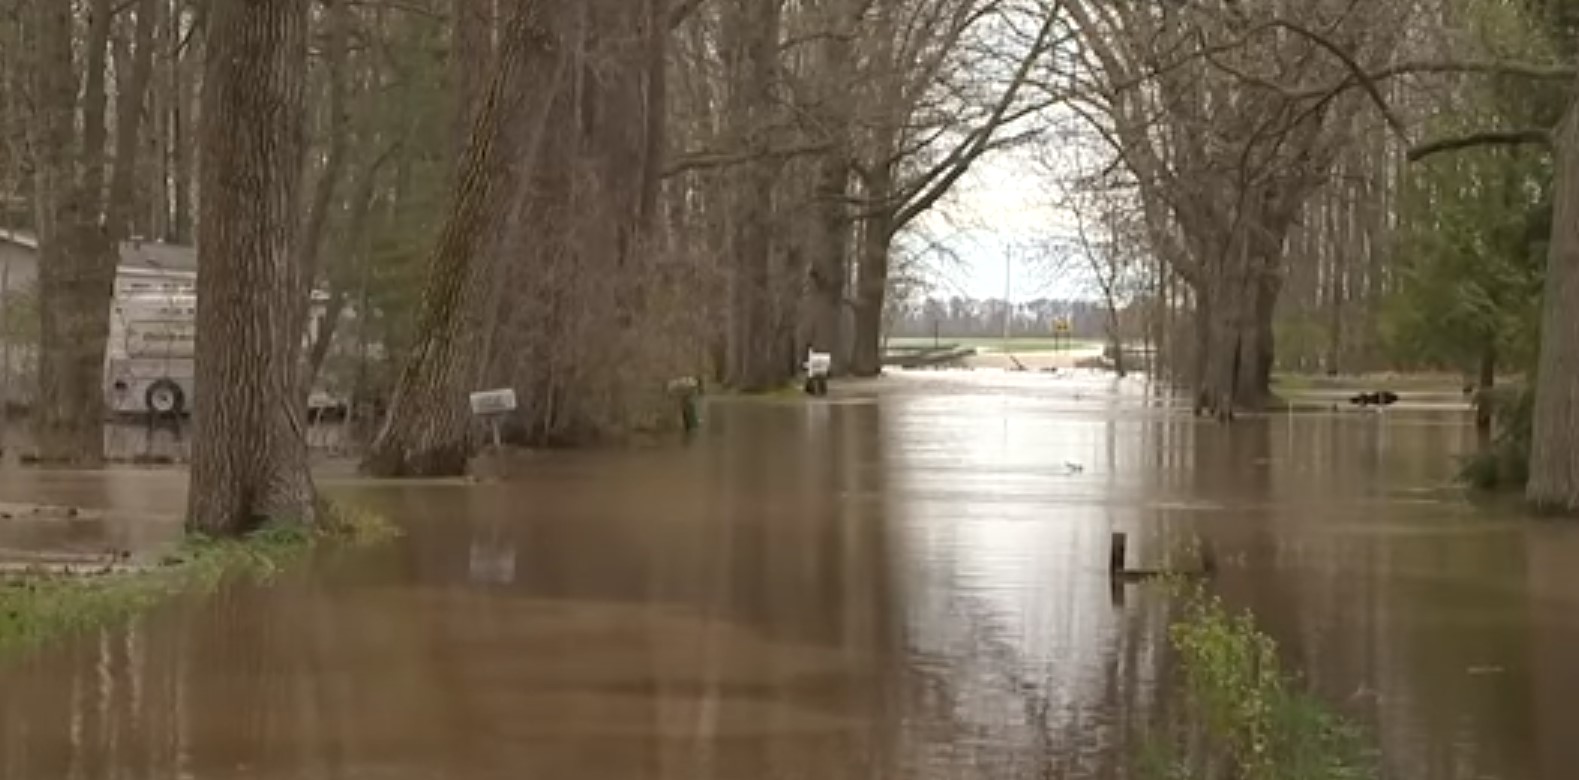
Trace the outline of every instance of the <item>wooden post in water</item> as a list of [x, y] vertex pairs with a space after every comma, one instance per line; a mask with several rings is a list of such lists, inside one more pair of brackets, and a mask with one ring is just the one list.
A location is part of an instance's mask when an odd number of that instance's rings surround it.
[[1112, 532], [1110, 540], [1110, 559], [1109, 568], [1110, 576], [1116, 577], [1124, 571], [1127, 551], [1127, 537], [1125, 533], [1119, 532]]

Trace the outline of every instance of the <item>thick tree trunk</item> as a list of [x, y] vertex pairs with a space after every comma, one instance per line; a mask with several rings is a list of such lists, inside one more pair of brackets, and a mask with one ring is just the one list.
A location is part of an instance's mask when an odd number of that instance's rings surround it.
[[832, 355], [834, 374], [847, 372], [851, 347], [843, 332], [851, 222], [847, 201], [852, 168], [851, 131], [852, 122], [850, 73], [854, 31], [858, 23], [849, 0], [826, 0], [820, 5], [828, 29], [819, 50], [818, 84], [820, 112], [819, 123], [831, 148], [817, 161], [813, 234], [811, 238], [811, 290], [812, 302], [810, 347]]
[[1212, 269], [1210, 300], [1214, 301], [1212, 308], [1207, 311], [1207, 339], [1203, 346], [1206, 352], [1200, 391], [1205, 401], [1205, 411], [1223, 421], [1231, 420], [1236, 410], [1235, 394], [1241, 354], [1243, 330], [1244, 282], [1241, 271], [1237, 267], [1239, 260], [1234, 258], [1221, 261], [1227, 268]]
[[483, 256], [494, 247], [506, 225], [520, 176], [530, 167], [558, 88], [557, 19], [565, 0], [516, 0], [486, 97], [478, 108], [457, 176], [451, 208], [429, 261], [415, 344], [403, 370], [385, 424], [362, 466], [367, 472], [382, 476], [458, 475], [465, 472], [472, 449], [466, 395], [476, 375], [478, 350], [467, 348], [475, 321], [471, 316], [491, 280], [485, 279]]
[[1579, 512], [1579, 108], [1570, 108], [1557, 132], [1552, 231], [1544, 291], [1542, 340], [1536, 379], [1533, 433], [1526, 497], [1534, 505], [1551, 512]]
[[749, 392], [771, 390], [786, 384], [792, 374], [780, 358], [782, 345], [773, 260], [774, 247], [772, 221], [775, 164], [770, 160], [772, 127], [777, 101], [774, 93], [779, 47], [779, 2], [775, 0], [738, 0], [729, 15], [730, 63], [739, 83], [730, 101], [732, 115], [741, 124], [734, 133], [752, 157], [739, 175], [730, 248], [733, 264], [730, 292], [731, 324], [726, 378], [731, 387]]
[[1275, 270], [1275, 260], [1257, 261], [1251, 272], [1253, 277], [1247, 286], [1248, 300], [1245, 307], [1251, 316], [1243, 321], [1240, 342], [1243, 354], [1240, 360], [1235, 397], [1237, 406], [1244, 411], [1264, 411], [1271, 397], [1270, 382], [1275, 356], [1273, 321], [1280, 287], [1279, 278]]
[[463, 155], [479, 107], [485, 98], [489, 84], [489, 69], [496, 55], [494, 44], [494, 0], [451, 0], [451, 9], [453, 18], [450, 68], [458, 105], [454, 115], [454, 153], [457, 164]]
[[885, 212], [871, 216], [863, 225], [854, 310], [854, 343], [851, 358], [850, 370], [853, 375], [866, 377], [875, 376], [882, 372], [882, 345], [883, 312], [886, 298], [889, 257], [892, 237], [891, 216]]
[[309, 469], [304, 410], [298, 391], [302, 366], [302, 325], [309, 285], [298, 256], [300, 184], [304, 155], [306, 57], [309, 7], [295, 0], [209, 0], [209, 56], [205, 70], [200, 155], [202, 198], [198, 297], [192, 478], [187, 523], [190, 530], [218, 535], [244, 534], [266, 521], [315, 523], [315, 492]]

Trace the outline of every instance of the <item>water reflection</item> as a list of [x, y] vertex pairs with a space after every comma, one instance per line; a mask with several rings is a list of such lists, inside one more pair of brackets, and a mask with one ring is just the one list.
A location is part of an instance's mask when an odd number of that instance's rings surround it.
[[[1225, 428], [1174, 413], [1135, 383], [985, 375], [890, 379], [879, 396], [815, 403], [726, 402], [709, 409], [707, 429], [689, 443], [653, 450], [522, 457], [509, 484], [342, 487], [410, 523], [408, 538], [380, 551], [320, 563], [267, 589], [235, 587], [0, 668], [0, 778], [324, 777], [980, 778], [1127, 777], [1147, 726], [1171, 717], [1165, 599], [1140, 589], [1114, 609], [1103, 568], [1110, 531], [1130, 533], [1135, 561], [1158, 564], [1197, 534], [1216, 539], [1225, 567], [1218, 586], [1232, 603], [1253, 608], [1320, 692], [1374, 726], [1393, 778], [1569, 778], [1579, 761], [1573, 726], [1579, 700], [1579, 574], [1579, 531], [1476, 511], [1440, 489], [1474, 435], [1456, 414], [1286, 415]], [[0, 472], [0, 493], [98, 491], [103, 502], [167, 494], [170, 486], [129, 492], [112, 478], [95, 488], [50, 476]]]

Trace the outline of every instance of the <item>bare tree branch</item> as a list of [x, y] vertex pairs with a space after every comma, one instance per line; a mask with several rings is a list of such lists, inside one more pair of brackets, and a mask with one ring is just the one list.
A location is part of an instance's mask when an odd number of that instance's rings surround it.
[[[668, 178], [694, 171], [727, 168], [757, 161], [763, 155], [753, 151], [721, 152], [717, 151], [696, 151], [677, 156], [664, 171], [663, 177]], [[834, 144], [826, 141], [816, 141], [772, 149], [768, 151], [768, 156], [780, 159], [788, 159], [824, 153], [832, 149]]]
[[1548, 146], [1552, 145], [1552, 135], [1549, 130], [1539, 129], [1514, 129], [1485, 131], [1431, 141], [1411, 147], [1407, 153], [1407, 159], [1411, 162], [1417, 162], [1437, 154], [1447, 153], [1472, 148], [1491, 146], [1537, 145]]
[[994, 134], [1004, 126], [1029, 113], [1031, 109], [1013, 111], [1014, 105], [1035, 64], [1045, 52], [1056, 25], [1059, 14], [1056, 8], [1049, 11], [1034, 42], [1021, 62], [992, 113], [953, 150], [942, 163], [915, 185], [900, 201], [905, 204], [896, 212], [893, 224], [894, 229], [900, 229], [935, 205], [965, 174], [976, 160], [991, 149]]

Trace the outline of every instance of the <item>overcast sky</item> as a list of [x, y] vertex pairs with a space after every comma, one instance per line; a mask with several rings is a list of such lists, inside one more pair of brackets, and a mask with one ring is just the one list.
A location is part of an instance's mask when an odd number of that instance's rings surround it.
[[1010, 297], [1018, 302], [1041, 298], [1089, 298], [1087, 281], [1068, 271], [1059, 271], [1047, 257], [1046, 244], [1052, 239], [1073, 234], [1073, 215], [1053, 206], [1059, 195], [1058, 185], [1028, 151], [1010, 151], [984, 158], [965, 176], [942, 207], [921, 218], [919, 229], [955, 259], [929, 259], [926, 276], [936, 297], [959, 295], [981, 298], [1003, 298], [1008, 265]]

